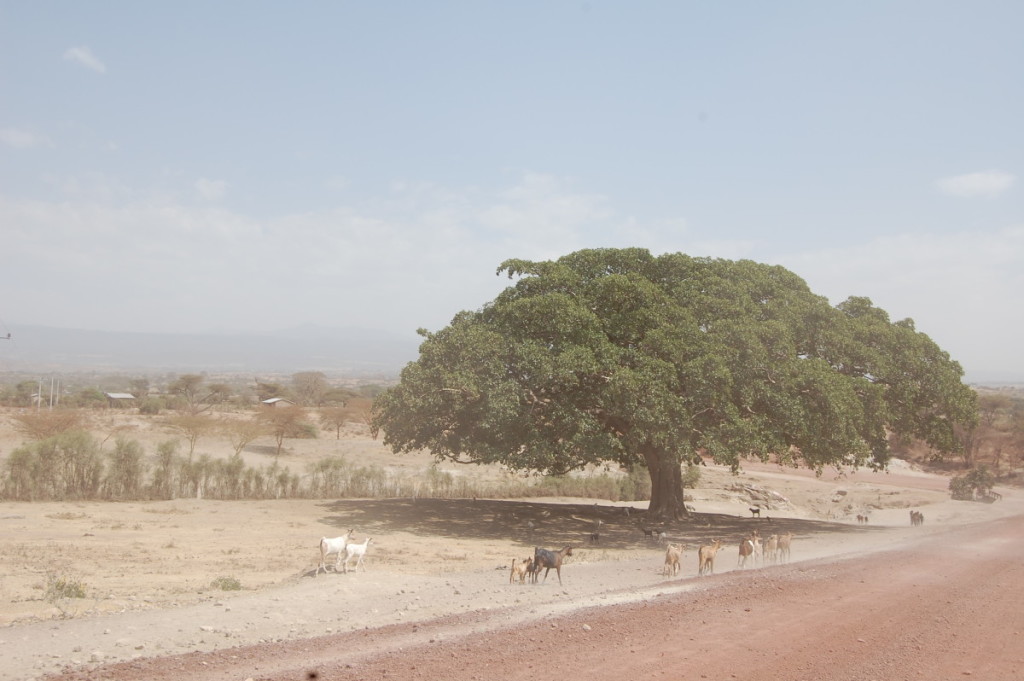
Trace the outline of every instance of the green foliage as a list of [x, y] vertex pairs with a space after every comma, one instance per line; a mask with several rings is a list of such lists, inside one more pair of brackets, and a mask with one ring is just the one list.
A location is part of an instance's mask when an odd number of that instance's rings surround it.
[[286, 436], [293, 439], [317, 439], [319, 434], [317, 427], [313, 424], [304, 422], [294, 424], [292, 428], [289, 429]]
[[86, 585], [81, 581], [67, 576], [52, 574], [47, 574], [44, 598], [48, 603], [55, 603], [62, 599], [71, 598], [81, 599], [86, 597]]
[[497, 272], [519, 279], [479, 312], [460, 312], [444, 330], [423, 334], [419, 359], [404, 368], [400, 384], [381, 394], [375, 401], [373, 427], [396, 452], [429, 449], [438, 458], [473, 463], [496, 463], [557, 476], [601, 462], [646, 467], [651, 482], [651, 510], [654, 515], [678, 516], [684, 513], [682, 467], [704, 454], [736, 469], [746, 457], [800, 464], [813, 468], [887, 465], [889, 431], [924, 440], [934, 448], [953, 452], [959, 445], [954, 426], [974, 422], [974, 393], [961, 383], [962, 368], [907, 320], [893, 323], [866, 298], [851, 298], [834, 308], [789, 270], [747, 261], [727, 261], [672, 254], [654, 257], [643, 249], [600, 249], [576, 252], [552, 262], [505, 261]]
[[684, 487], [687, 488], [693, 489], [698, 486], [701, 479], [701, 470], [698, 465], [688, 464], [683, 473], [682, 480]]
[[952, 499], [972, 501], [981, 498], [985, 498], [989, 496], [996, 481], [995, 477], [987, 466], [982, 465], [969, 471], [964, 475], [956, 476], [950, 480], [949, 487]]
[[239, 591], [243, 588], [240, 582], [237, 578], [229, 576], [222, 576], [214, 579], [211, 583], [211, 587], [217, 589], [224, 591]]
[[115, 443], [114, 450], [108, 454], [105, 481], [106, 494], [108, 498], [124, 500], [139, 498], [144, 485], [144, 478], [147, 467], [142, 446], [139, 442], [118, 437]]
[[178, 441], [168, 440], [158, 444], [155, 459], [154, 473], [150, 483], [150, 493], [153, 498], [166, 500], [175, 498], [177, 489], [177, 457]]
[[92, 435], [83, 431], [68, 431], [41, 441], [22, 446], [7, 456], [3, 486], [5, 498], [19, 500], [72, 500], [97, 498], [103, 478], [103, 462], [99, 444]]
[[139, 413], [145, 415], [159, 415], [164, 406], [163, 402], [161, 399], [154, 397], [147, 397], [140, 402], [139, 409]]
[[108, 400], [103, 392], [99, 389], [90, 387], [81, 390], [69, 397], [65, 399], [65, 404], [69, 406], [75, 406], [85, 408], [100, 408], [108, 406]]

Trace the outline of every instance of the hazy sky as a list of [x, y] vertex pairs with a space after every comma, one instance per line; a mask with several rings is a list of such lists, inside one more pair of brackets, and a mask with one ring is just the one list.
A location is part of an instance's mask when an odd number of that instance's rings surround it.
[[460, 310], [478, 308], [510, 282], [494, 273], [505, 258], [551, 259], [584, 247], [627, 247], [783, 264], [836, 304], [851, 295], [867, 296], [897, 319], [910, 317], [977, 380], [1024, 380], [1024, 39], [1024, 2], [485, 2], [29, 2], [0, 0], [0, 332], [17, 331], [18, 324], [126, 331], [266, 331], [302, 324], [379, 328], [412, 335], [417, 327], [439, 330]]

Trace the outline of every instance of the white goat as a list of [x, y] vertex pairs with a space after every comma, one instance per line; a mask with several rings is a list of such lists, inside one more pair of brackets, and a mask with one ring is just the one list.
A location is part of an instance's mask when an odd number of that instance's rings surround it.
[[350, 560], [356, 558], [355, 570], [358, 571], [360, 568], [367, 549], [373, 539], [368, 537], [361, 544], [349, 543], [345, 545], [345, 557], [343, 567], [343, 572], [347, 573]]
[[315, 575], [318, 576], [322, 568], [326, 574], [326, 557], [331, 554], [336, 554], [335, 572], [338, 571], [345, 548], [355, 530], [350, 529], [346, 534], [335, 538], [322, 537], [319, 542], [319, 546], [321, 557]]

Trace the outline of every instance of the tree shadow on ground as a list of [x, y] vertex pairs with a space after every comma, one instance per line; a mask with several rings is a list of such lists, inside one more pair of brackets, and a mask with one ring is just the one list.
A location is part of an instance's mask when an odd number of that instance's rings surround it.
[[318, 521], [337, 528], [339, 536], [352, 527], [359, 536], [381, 536], [393, 532], [471, 540], [505, 540], [531, 548], [535, 546], [558, 547], [566, 546], [617, 549], [642, 549], [660, 547], [659, 534], [664, 533], [666, 541], [686, 544], [692, 549], [720, 538], [724, 546], [737, 544], [756, 528], [762, 537], [790, 532], [796, 537], [807, 537], [825, 533], [855, 534], [882, 531], [881, 527], [805, 519], [777, 518], [755, 518], [709, 513], [692, 513], [683, 520], [664, 523], [646, 523], [646, 513], [632, 509], [628, 517], [622, 507], [592, 503], [557, 503], [530, 501], [403, 498], [399, 499], [340, 500], [322, 503], [325, 513]]

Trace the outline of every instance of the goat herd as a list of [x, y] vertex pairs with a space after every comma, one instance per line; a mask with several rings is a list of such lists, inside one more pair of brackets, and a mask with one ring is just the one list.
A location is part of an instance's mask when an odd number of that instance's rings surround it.
[[[773, 534], [762, 540], [758, 530], [754, 530], [739, 542], [737, 569], [747, 568], [748, 560], [753, 567], [759, 560], [762, 565], [790, 562], [793, 533]], [[536, 547], [533, 555], [520, 561], [512, 560], [509, 583], [538, 583], [540, 571], [544, 569], [544, 582], [551, 569], [555, 569], [561, 586], [561, 569], [564, 559], [573, 555], [572, 546], [566, 546], [557, 551]], [[354, 570], [360, 570], [368, 547], [373, 541], [368, 536], [361, 544], [350, 541], [355, 530], [350, 529], [346, 534], [335, 538], [322, 537], [319, 543], [320, 559], [314, 576], [318, 576], [321, 570], [327, 572], [326, 564], [327, 556], [336, 554], [335, 571], [348, 572], [350, 561], [355, 560]], [[659, 532], [658, 539], [667, 545], [663, 570], [663, 576], [677, 576], [681, 569], [681, 561], [686, 545], [668, 542], [664, 532]], [[698, 561], [698, 576], [714, 573], [715, 558], [722, 546], [721, 539], [715, 539], [709, 544], [699, 546], [697, 551]], [[924, 525], [924, 516], [920, 511], [910, 510], [910, 522], [912, 526]], [[653, 531], [641, 527], [645, 535], [653, 538]], [[858, 515], [858, 523], [866, 522], [867, 517]], [[596, 532], [591, 535], [592, 542], [597, 536]]]

